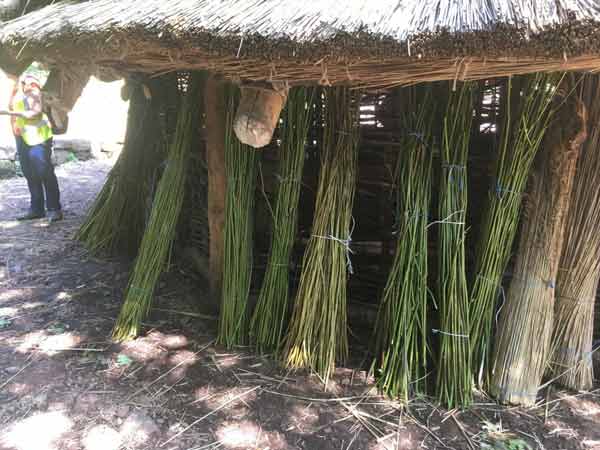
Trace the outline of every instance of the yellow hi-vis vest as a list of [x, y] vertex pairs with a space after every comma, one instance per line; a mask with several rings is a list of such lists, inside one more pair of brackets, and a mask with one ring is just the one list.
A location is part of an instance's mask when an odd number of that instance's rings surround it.
[[[22, 117], [17, 117], [15, 121], [15, 127], [20, 130], [22, 138], [27, 145], [32, 146], [40, 144], [48, 140], [53, 137], [52, 129], [48, 117], [43, 112], [39, 117], [31, 119], [26, 119]], [[26, 107], [24, 98], [21, 94], [15, 101], [13, 107], [16, 112], [21, 112], [26, 111]]]

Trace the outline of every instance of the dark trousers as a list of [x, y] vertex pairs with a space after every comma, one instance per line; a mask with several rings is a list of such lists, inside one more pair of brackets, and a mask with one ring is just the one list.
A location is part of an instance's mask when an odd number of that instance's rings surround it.
[[16, 143], [21, 169], [27, 181], [31, 199], [31, 210], [36, 213], [44, 213], [44, 196], [46, 201], [46, 209], [49, 211], [61, 210], [60, 195], [58, 183], [51, 160], [52, 144], [52, 139], [38, 145], [28, 146], [20, 136], [15, 136]]

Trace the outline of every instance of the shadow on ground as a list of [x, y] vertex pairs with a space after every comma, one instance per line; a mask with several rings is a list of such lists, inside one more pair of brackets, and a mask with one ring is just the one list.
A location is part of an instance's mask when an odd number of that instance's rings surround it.
[[597, 391], [585, 394], [550, 392], [535, 409], [502, 408], [482, 397], [470, 412], [440, 410], [428, 399], [415, 400], [406, 408], [378, 396], [366, 371], [360, 367], [338, 369], [326, 392], [316, 375], [284, 372], [271, 356], [257, 356], [244, 347], [229, 352], [213, 344], [216, 322], [195, 315], [203, 301], [204, 285], [173, 272], [161, 281], [155, 306], [139, 339], [118, 345], [109, 338], [127, 280], [128, 262], [99, 260], [90, 256], [71, 238], [110, 167], [104, 163], [93, 162], [68, 165], [59, 172], [67, 216], [64, 222], [50, 226], [43, 220], [27, 223], [12, 222], [11, 215], [27, 206], [26, 185], [19, 179], [0, 182], [0, 450], [83, 449], [273, 449], [473, 449], [484, 448], [509, 449], [521, 440], [534, 449], [600, 449], [600, 404]]

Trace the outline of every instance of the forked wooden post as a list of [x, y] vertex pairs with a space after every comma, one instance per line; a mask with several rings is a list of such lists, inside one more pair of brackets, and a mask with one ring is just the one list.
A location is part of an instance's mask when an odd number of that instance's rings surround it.
[[66, 132], [68, 125], [68, 114], [72, 109], [90, 79], [91, 73], [90, 67], [73, 67], [68, 70], [61, 68], [55, 68], [51, 70], [47, 81], [43, 89], [44, 101], [44, 106], [54, 123], [56, 127]]
[[264, 147], [270, 143], [282, 110], [287, 100], [288, 90], [286, 86], [280, 84], [262, 83], [241, 86], [241, 97], [234, 121], [234, 130], [236, 135], [241, 142], [256, 148]]
[[208, 77], [206, 84], [205, 94], [206, 154], [208, 174], [208, 214], [209, 236], [209, 269], [211, 300], [214, 306], [219, 306], [222, 286], [224, 246], [223, 236], [225, 221], [226, 174], [225, 169], [225, 103], [223, 85], [212, 76]]

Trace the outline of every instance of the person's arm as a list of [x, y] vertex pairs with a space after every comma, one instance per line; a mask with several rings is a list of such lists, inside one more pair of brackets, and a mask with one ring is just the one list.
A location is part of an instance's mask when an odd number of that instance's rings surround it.
[[17, 117], [24, 117], [26, 118], [23, 112], [18, 112], [10, 110], [0, 110], [0, 115], [12, 116]]
[[27, 94], [24, 99], [26, 106], [26, 110], [19, 112], [12, 110], [0, 110], [0, 115], [6, 115], [16, 117], [21, 117], [27, 119], [32, 119], [42, 114], [42, 110], [41, 99], [39, 94]]

